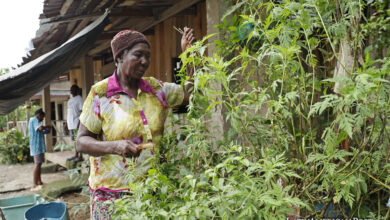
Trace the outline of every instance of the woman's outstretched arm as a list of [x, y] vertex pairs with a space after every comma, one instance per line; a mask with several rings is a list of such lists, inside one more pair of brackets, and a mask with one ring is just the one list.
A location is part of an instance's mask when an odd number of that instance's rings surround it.
[[109, 154], [115, 154], [120, 155], [126, 157], [136, 157], [140, 155], [141, 149], [137, 149], [137, 145], [133, 143], [133, 142], [129, 140], [107, 141], [103, 141], [97, 140], [97, 135], [88, 130], [82, 123], [80, 123], [78, 135], [77, 137], [76, 148], [78, 152], [86, 153], [92, 156], [101, 156]]

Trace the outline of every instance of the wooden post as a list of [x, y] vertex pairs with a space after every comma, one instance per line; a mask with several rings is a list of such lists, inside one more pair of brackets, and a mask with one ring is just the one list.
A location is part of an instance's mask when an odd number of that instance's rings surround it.
[[30, 101], [26, 101], [25, 106], [26, 106], [25, 111], [26, 109], [26, 131], [24, 135], [27, 136], [29, 135], [28, 127], [30, 115], [30, 110], [31, 108]]
[[[44, 120], [44, 125], [49, 126], [51, 126], [51, 111], [50, 92], [50, 86], [48, 85], [45, 89], [44, 87], [42, 98], [43, 110], [46, 114]], [[45, 137], [46, 148], [47, 152], [53, 152], [53, 147], [52, 132], [49, 133], [44, 135]]]
[[9, 123], [9, 116], [7, 113], [6, 118], [6, 130], [9, 130], [8, 121]]
[[59, 134], [63, 133], [59, 130], [61, 126], [59, 120], [60, 119], [59, 112], [58, 103], [59, 102], [55, 101], [55, 123], [54, 121], [55, 128], [52, 129], [56, 129], [56, 143], [57, 145], [59, 143], [59, 139], [61, 135]]
[[59, 105], [58, 101], [55, 101], [55, 116], [56, 124], [57, 122], [60, 118], [58, 105]]
[[88, 56], [83, 56], [85, 57], [81, 58], [82, 77], [82, 96], [83, 100], [85, 100], [94, 82], [94, 77], [93, 62], [92, 57]]
[[19, 116], [19, 106], [15, 109], [14, 114], [14, 118], [13, 125], [14, 123], [13, 127], [16, 128], [17, 128], [17, 123]]
[[[221, 34], [218, 29], [215, 28], [216, 25], [219, 24], [222, 17], [227, 7], [225, 0], [207, 0], [206, 3], [207, 28], [207, 35], [212, 34], [217, 34], [212, 38], [210, 38], [211, 41], [219, 39]], [[218, 105], [212, 110], [211, 125], [211, 132], [217, 137], [217, 141], [223, 139], [223, 135], [227, 128], [225, 121], [223, 117], [223, 110], [222, 105]], [[211, 44], [208, 49], [208, 55], [210, 56], [218, 50]], [[219, 83], [214, 83], [214, 90], [218, 91], [222, 90], [222, 85]], [[219, 98], [222, 99], [222, 97]]]

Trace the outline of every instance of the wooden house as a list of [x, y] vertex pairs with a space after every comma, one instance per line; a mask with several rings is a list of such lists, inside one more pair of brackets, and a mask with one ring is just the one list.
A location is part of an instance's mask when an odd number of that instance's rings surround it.
[[[34, 49], [29, 57], [23, 58], [23, 63], [25, 64], [56, 48], [73, 37], [91, 23], [104, 14], [107, 9], [111, 12], [108, 15], [109, 21], [102, 32], [98, 34], [97, 38], [88, 52], [79, 57], [78, 61], [69, 66], [54, 80], [39, 93], [33, 96], [32, 99], [41, 99], [41, 105], [46, 113], [45, 124], [52, 124], [60, 133], [64, 133], [62, 125], [66, 117], [66, 108], [70, 86], [76, 84], [82, 88], [82, 97], [85, 99], [91, 87], [94, 83], [111, 75], [115, 68], [109, 43], [115, 34], [124, 29], [133, 29], [144, 33], [151, 43], [151, 64], [145, 75], [154, 77], [161, 80], [170, 82], [174, 81], [174, 75], [179, 61], [178, 57], [181, 52], [180, 44], [181, 34], [176, 31], [174, 27], [182, 29], [186, 26], [194, 28], [196, 39], [217, 32], [215, 25], [219, 23], [226, 6], [225, 0], [45, 0], [43, 11], [40, 17], [40, 27], [33, 41]], [[46, 140], [48, 151], [52, 151], [53, 137], [46, 135]], [[55, 138], [56, 143], [60, 141]]]

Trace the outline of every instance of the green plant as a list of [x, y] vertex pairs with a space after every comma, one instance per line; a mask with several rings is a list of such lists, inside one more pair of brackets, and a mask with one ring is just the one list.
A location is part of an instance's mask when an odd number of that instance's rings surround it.
[[53, 147], [55, 148], [52, 150], [57, 151], [62, 151], [60, 152], [65, 151], [74, 150], [74, 146], [65, 144], [59, 144]]
[[23, 163], [24, 162], [31, 161], [29, 145], [29, 138], [27, 137], [23, 137], [23, 136], [19, 131], [14, 128], [8, 131], [0, 133], [0, 163], [7, 164]]
[[[22, 105], [20, 106], [19, 106], [13, 111], [8, 114], [8, 120], [11, 121], [27, 121], [26, 116], [26, 105]], [[33, 117], [35, 111], [42, 107], [39, 106], [39, 105], [32, 104], [30, 109], [29, 112], [30, 118]], [[1, 115], [0, 118], [0, 128], [1, 126], [4, 130], [7, 126], [7, 122], [6, 117], [5, 115]]]
[[[216, 44], [218, 52], [206, 54], [206, 38], [196, 43], [181, 56], [185, 68], [190, 67], [194, 69], [194, 87], [185, 124], [172, 115], [172, 125], [161, 143], [160, 161], [144, 180], [131, 185], [131, 195], [116, 202], [115, 217], [125, 219], [210, 219], [284, 219], [288, 216], [296, 216], [321, 218], [328, 215], [327, 208], [331, 206], [337, 217], [389, 219], [390, 209], [385, 206], [390, 193], [389, 113], [390, 109], [390, 58], [386, 48], [389, 34], [389, 1], [361, 1], [357, 0], [339, 1], [316, 0], [282, 1], [238, 0], [226, 13], [219, 27], [222, 34]], [[222, 114], [224, 121], [219, 123], [213, 120], [215, 108]], [[213, 126], [222, 125], [223, 136], [218, 137]], [[337, 93], [333, 91], [335, 84], [341, 85]], [[252, 39], [262, 40], [255, 45]], [[243, 38], [239, 30], [246, 30]]]

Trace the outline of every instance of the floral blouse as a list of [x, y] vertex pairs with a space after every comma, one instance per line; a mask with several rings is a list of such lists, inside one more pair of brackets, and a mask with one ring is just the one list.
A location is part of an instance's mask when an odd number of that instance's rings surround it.
[[[132, 141], [137, 144], [152, 142], [158, 146], [164, 131], [164, 124], [168, 111], [168, 107], [173, 107], [182, 104], [184, 97], [184, 91], [182, 87], [174, 83], [164, 83], [152, 77], [144, 77], [140, 79], [137, 100], [127, 93], [120, 87], [115, 71], [112, 76], [95, 84], [92, 88], [88, 96], [85, 101], [80, 119], [81, 123], [91, 132], [95, 133], [103, 140], [110, 141], [127, 139]], [[125, 158], [121, 156], [111, 154], [98, 157], [90, 157], [90, 162], [91, 166], [89, 180], [91, 190], [121, 191], [129, 189], [129, 185], [134, 182], [139, 180], [146, 171], [151, 167], [155, 154], [158, 149], [144, 149], [138, 158]]]

